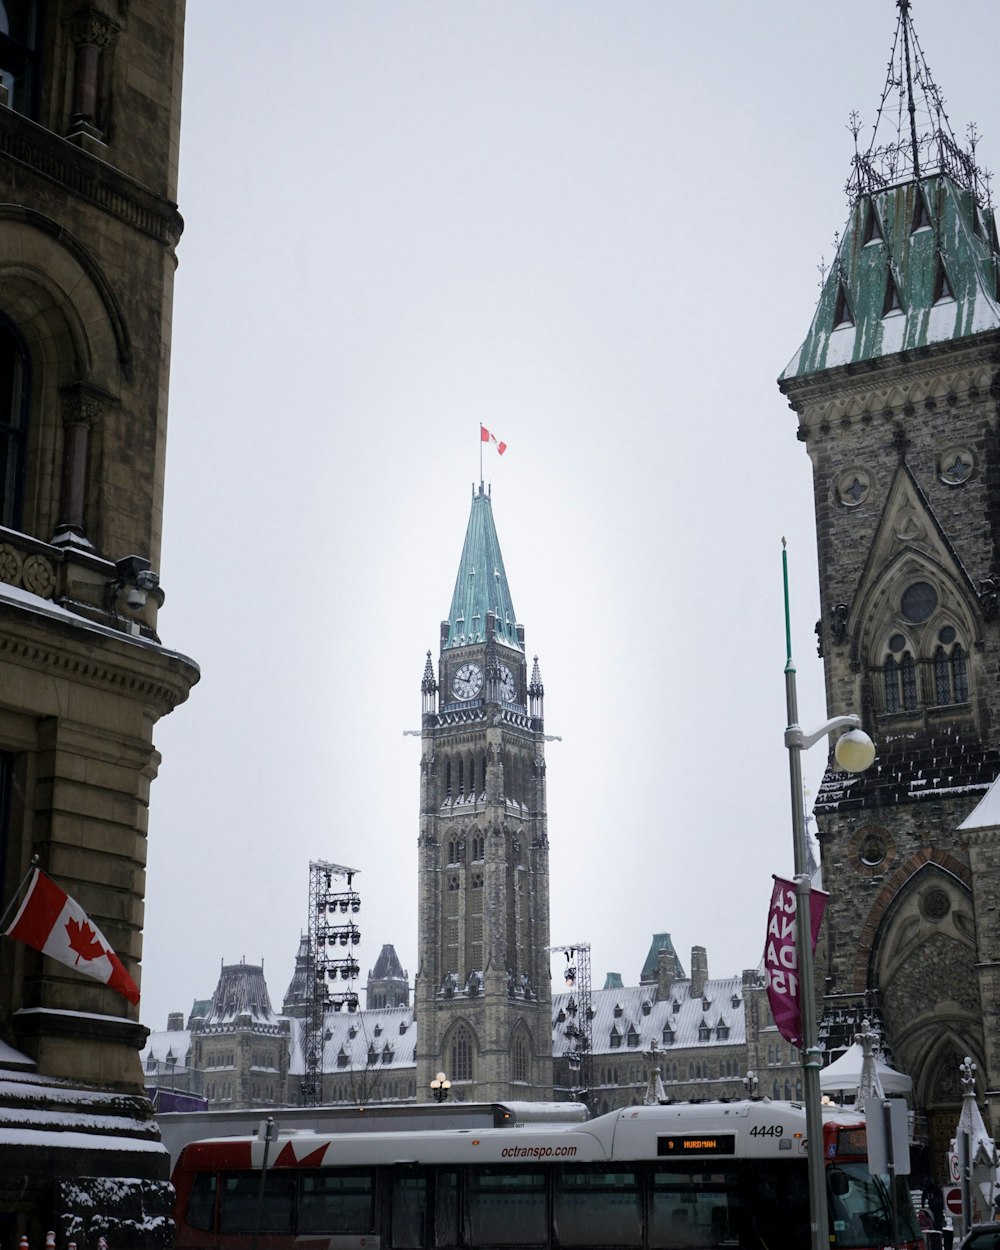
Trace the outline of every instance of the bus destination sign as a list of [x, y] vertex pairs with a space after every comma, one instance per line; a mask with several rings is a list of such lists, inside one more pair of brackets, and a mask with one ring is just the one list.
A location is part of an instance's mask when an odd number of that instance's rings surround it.
[[681, 1134], [657, 1137], [657, 1154], [661, 1157], [693, 1156], [698, 1155], [735, 1155], [735, 1133], [723, 1133], [721, 1134]]

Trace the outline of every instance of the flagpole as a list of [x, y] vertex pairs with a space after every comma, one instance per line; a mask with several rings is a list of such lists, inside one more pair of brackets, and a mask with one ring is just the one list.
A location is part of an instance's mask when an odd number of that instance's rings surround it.
[[482, 436], [483, 430], [482, 424], [480, 422], [479, 457], [480, 479], [480, 488], [483, 484], [483, 458], [482, 454], [483, 438]]
[[37, 854], [32, 857], [30, 865], [25, 875], [16, 889], [12, 899], [0, 916], [0, 933], [4, 931], [4, 926], [11, 913], [18, 904], [18, 900], [28, 881], [37, 867], [38, 863], [38, 856]]

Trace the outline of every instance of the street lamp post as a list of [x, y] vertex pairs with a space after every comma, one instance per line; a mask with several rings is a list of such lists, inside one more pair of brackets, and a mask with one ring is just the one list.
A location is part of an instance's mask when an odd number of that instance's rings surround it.
[[451, 1082], [443, 1071], [439, 1071], [429, 1084], [435, 1101], [439, 1103], [445, 1101], [448, 1097], [451, 1086]]
[[819, 1075], [822, 1059], [818, 1038], [810, 915], [810, 894], [812, 886], [808, 863], [800, 753], [836, 729], [846, 729], [836, 743], [835, 756], [841, 767], [850, 772], [862, 771], [874, 761], [875, 749], [871, 739], [860, 730], [860, 718], [854, 714], [833, 717], [811, 733], [805, 735], [798, 723], [796, 672], [792, 659], [786, 543], [782, 539], [782, 555], [785, 605], [786, 647], [785, 685], [788, 724], [784, 736], [789, 762], [796, 896], [796, 949], [802, 1041], [803, 1088], [806, 1111], [807, 1157], [810, 1208], [811, 1250], [829, 1250], [829, 1231], [822, 1140], [821, 1093]]

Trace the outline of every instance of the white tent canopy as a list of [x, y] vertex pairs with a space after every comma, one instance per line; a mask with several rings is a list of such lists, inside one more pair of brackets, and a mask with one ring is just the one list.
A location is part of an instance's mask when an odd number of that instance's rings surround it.
[[[855, 1042], [843, 1055], [820, 1071], [820, 1086], [823, 1093], [843, 1093], [856, 1097], [862, 1074], [863, 1056], [862, 1044]], [[910, 1093], [912, 1086], [911, 1078], [893, 1069], [880, 1059], [874, 1058], [875, 1070], [886, 1095]]]

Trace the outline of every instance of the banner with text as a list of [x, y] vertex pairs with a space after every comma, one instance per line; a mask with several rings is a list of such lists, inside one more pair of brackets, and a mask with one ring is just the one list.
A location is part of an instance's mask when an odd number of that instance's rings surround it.
[[[795, 883], [775, 876], [768, 921], [764, 961], [769, 1002], [776, 1026], [783, 1037], [798, 1049], [802, 1047], [802, 1037], [796, 933], [797, 892]], [[810, 895], [811, 947], [815, 950], [828, 896], [825, 892], [812, 889]]]

